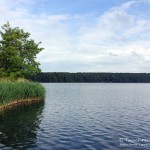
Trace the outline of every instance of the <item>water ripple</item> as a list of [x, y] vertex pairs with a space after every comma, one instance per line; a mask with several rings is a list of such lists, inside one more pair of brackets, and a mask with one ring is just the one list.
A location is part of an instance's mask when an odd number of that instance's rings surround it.
[[[45, 101], [45, 105], [40, 106], [35, 109], [28, 109], [20, 110], [5, 114], [0, 119], [0, 149], [4, 150], [15, 149], [44, 150], [91, 150], [105, 150], [112, 149], [110, 150], [123, 149], [150, 149], [150, 143], [144, 142], [145, 146], [133, 145], [134, 144], [140, 144], [140, 141], [131, 145], [132, 140], [141, 139], [149, 139], [150, 132], [149, 128], [150, 122], [150, 93], [149, 95], [150, 84], [43, 84], [45, 87], [47, 92]], [[23, 136], [18, 136], [20, 132]], [[17, 136], [18, 140], [15, 140]], [[16, 121], [13, 120], [15, 117]], [[120, 145], [125, 144], [127, 145]]]

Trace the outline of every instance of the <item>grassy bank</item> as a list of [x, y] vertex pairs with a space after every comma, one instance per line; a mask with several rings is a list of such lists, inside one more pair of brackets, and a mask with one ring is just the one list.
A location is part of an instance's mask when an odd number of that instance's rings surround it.
[[45, 90], [43, 86], [39, 83], [30, 82], [26, 81], [19, 81], [19, 80], [14, 82], [3, 80], [4, 81], [0, 81], [0, 108], [4, 108], [4, 107], [19, 103], [23, 102], [27, 102], [37, 101], [44, 99], [45, 94]]

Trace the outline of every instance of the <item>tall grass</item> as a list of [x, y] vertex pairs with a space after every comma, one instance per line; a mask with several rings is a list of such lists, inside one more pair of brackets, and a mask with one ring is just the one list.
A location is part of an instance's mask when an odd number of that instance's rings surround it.
[[15, 82], [5, 81], [1, 81], [0, 84], [0, 106], [3, 106], [7, 104], [17, 100], [18, 101], [20, 101], [26, 99], [44, 99], [45, 94], [45, 90], [43, 86], [39, 83], [30, 82], [24, 81], [20, 80], [22, 81]]
[[6, 78], [2, 77], [4, 78], [0, 78], [0, 82], [28, 82], [30, 81], [24, 78], [19, 78], [15, 79], [4, 77]]

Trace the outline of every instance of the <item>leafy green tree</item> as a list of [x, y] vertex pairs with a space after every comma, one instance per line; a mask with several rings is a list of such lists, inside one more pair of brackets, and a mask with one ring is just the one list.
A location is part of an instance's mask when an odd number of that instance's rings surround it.
[[3, 75], [14, 78], [19, 77], [28, 77], [36, 74], [40, 72], [41, 71], [39, 67], [40, 63], [35, 60], [38, 53], [43, 50], [43, 48], [39, 48], [39, 46], [41, 43], [42, 42], [36, 43], [33, 39], [29, 39], [30, 33], [26, 32], [25, 33], [23, 29], [19, 29], [18, 27], [12, 28], [9, 23], [8, 21], [7, 23], [2, 26], [2, 30], [0, 30], [1, 39], [0, 40], [0, 76], [4, 76]]

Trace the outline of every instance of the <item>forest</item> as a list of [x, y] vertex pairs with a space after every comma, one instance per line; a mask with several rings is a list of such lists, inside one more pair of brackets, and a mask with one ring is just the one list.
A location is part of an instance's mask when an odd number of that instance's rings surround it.
[[89, 73], [90, 72], [86, 73], [85, 72], [83, 73], [79, 72], [79, 73], [59, 72], [42, 72], [29, 78], [31, 80], [36, 82], [51, 83], [60, 83], [58, 82], [65, 83], [71, 83], [75, 82], [84, 83], [120, 83], [150, 83], [150, 73], [91, 73], [93, 72]]

